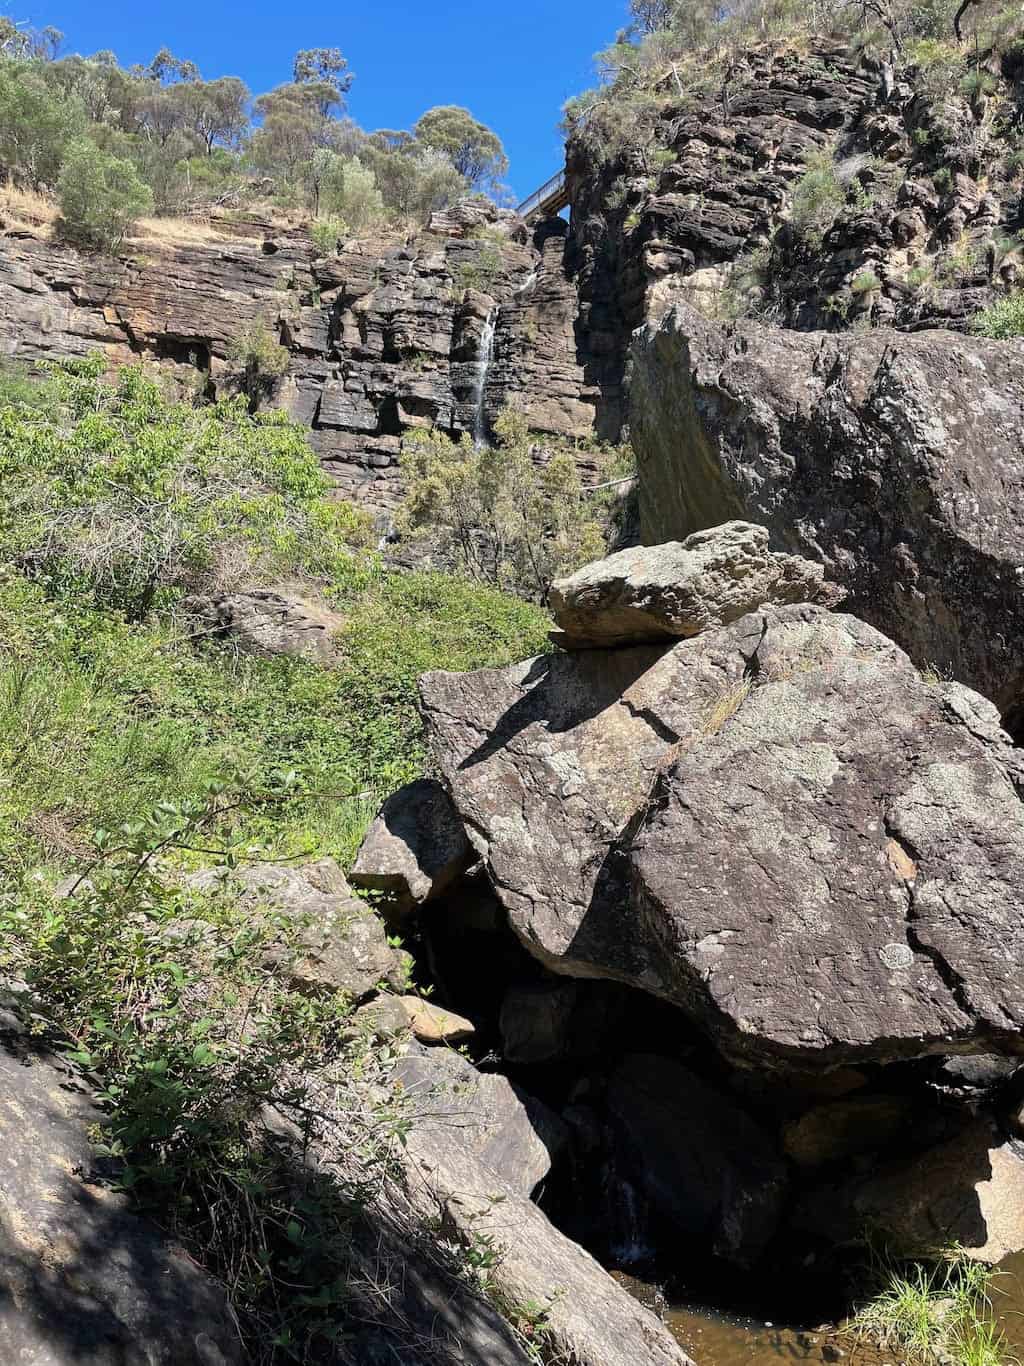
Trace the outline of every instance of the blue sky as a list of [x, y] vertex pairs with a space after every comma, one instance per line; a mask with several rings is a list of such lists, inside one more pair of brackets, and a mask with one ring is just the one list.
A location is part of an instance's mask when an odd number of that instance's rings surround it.
[[349, 100], [351, 115], [365, 127], [408, 127], [429, 106], [444, 103], [463, 104], [501, 135], [511, 160], [510, 184], [522, 198], [560, 167], [561, 147], [557, 126], [563, 101], [594, 82], [592, 53], [609, 44], [626, 21], [627, 0], [510, 0], [498, 5], [463, 0], [417, 3], [413, 0], [343, 0], [331, 6], [306, 0], [254, 0], [245, 7], [222, 0], [166, 4], [135, 0], [31, 0], [17, 5], [16, 19], [54, 25], [66, 33], [65, 51], [89, 52], [111, 47], [123, 63], [147, 62], [162, 45], [197, 62], [204, 76], [240, 75], [257, 94], [289, 77], [291, 57], [302, 46], [340, 46], [357, 76]]

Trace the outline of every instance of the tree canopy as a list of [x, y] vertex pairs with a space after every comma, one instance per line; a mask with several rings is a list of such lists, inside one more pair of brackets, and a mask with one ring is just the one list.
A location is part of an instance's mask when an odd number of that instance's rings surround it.
[[[58, 56], [62, 36], [56, 29], [35, 29], [0, 15], [0, 176], [16, 187], [55, 195], [71, 145], [76, 144], [74, 169], [63, 177], [68, 228], [90, 198], [90, 212], [115, 183], [132, 189], [119, 197], [127, 205], [145, 205], [156, 214], [176, 214], [213, 205], [271, 198], [284, 207], [330, 217], [330, 231], [361, 231], [386, 218], [409, 226], [468, 192], [492, 191], [509, 166], [499, 137], [464, 108], [444, 105], [427, 111], [412, 129], [362, 130], [346, 113], [346, 100], [355, 78], [339, 46], [308, 47], [294, 54], [290, 80], [255, 97], [240, 76], [228, 75], [207, 80], [195, 62], [163, 46], [149, 63], [123, 67], [111, 51]], [[99, 235], [92, 219], [76, 240], [112, 247], [127, 228], [118, 213], [114, 230]], [[87, 194], [82, 172], [86, 164], [103, 169], [94, 194]]]
[[437, 106], [423, 114], [415, 126], [415, 135], [419, 142], [446, 155], [458, 173], [462, 175], [471, 188], [476, 189], [492, 184], [507, 172], [509, 163], [500, 139], [493, 131], [473, 117], [469, 110], [459, 106]]

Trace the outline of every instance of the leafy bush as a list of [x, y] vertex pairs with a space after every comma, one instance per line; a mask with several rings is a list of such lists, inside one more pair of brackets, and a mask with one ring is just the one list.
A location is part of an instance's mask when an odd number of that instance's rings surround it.
[[270, 394], [276, 381], [287, 371], [290, 361], [290, 352], [277, 340], [266, 321], [257, 319], [243, 327], [230, 342], [228, 349], [228, 359], [239, 376], [242, 389], [249, 399], [250, 413], [255, 414], [262, 399]]
[[994, 339], [1007, 339], [1024, 336], [1024, 292], [1020, 292], [1000, 300], [990, 307], [978, 313], [972, 321], [972, 330], [979, 335]]
[[496, 423], [497, 445], [477, 449], [465, 435], [457, 444], [437, 429], [416, 432], [409, 438], [402, 462], [407, 492], [402, 513], [403, 525], [414, 534], [428, 535], [443, 554], [449, 554], [459, 569], [482, 582], [522, 592], [543, 601], [554, 578], [604, 554], [604, 536], [593, 501], [582, 487], [572, 455], [559, 451], [540, 469], [534, 462], [525, 418], [507, 409]]
[[0, 516], [0, 561], [10, 562], [54, 593], [81, 598], [140, 619], [184, 594], [215, 586], [227, 587], [255, 573], [343, 577], [351, 558], [348, 546], [365, 534], [363, 521], [344, 505], [325, 501], [327, 483], [302, 431], [279, 412], [252, 419], [239, 399], [200, 409], [166, 400], [158, 384], [136, 368], [124, 370], [115, 386], [101, 382], [102, 359], [50, 366], [47, 410], [17, 404], [0, 409], [0, 483], [8, 492]]
[[355, 158], [333, 157], [323, 177], [320, 193], [320, 206], [327, 215], [341, 221], [349, 233], [356, 235], [365, 232], [384, 219], [385, 214], [383, 198], [372, 169], [364, 166]]
[[[307, 1362], [329, 1348], [349, 1318], [353, 1225], [386, 1170], [387, 1146], [404, 1132], [402, 1110], [369, 1094], [371, 1084], [384, 1096], [389, 1050], [338, 1036], [350, 1005], [340, 993], [309, 999], [275, 981], [267, 962], [268, 951], [287, 949], [302, 928], [268, 916], [243, 915], [227, 896], [202, 898], [154, 871], [168, 855], [199, 843], [214, 857], [231, 858], [231, 843], [220, 836], [217, 819], [246, 796], [215, 781], [193, 802], [162, 801], [118, 830], [95, 832], [93, 864], [73, 895], [56, 895], [41, 878], [0, 894], [0, 971], [27, 979], [58, 1036], [73, 1041], [72, 1059], [93, 1072], [108, 1113], [99, 1145], [101, 1154], [120, 1160], [120, 1185], [176, 1235], [228, 1289], [253, 1363]], [[264, 1117], [270, 1107], [307, 1129], [312, 1070], [332, 1065], [333, 1123], [348, 1159], [345, 1171], [315, 1176], [270, 1136]]]
[[118, 247], [134, 221], [153, 207], [152, 193], [139, 177], [135, 168], [130, 162], [106, 153], [89, 140], [82, 138], [72, 142], [67, 149], [57, 186], [61, 215], [60, 226], [63, 236], [78, 244], [112, 251]]
[[807, 169], [794, 187], [792, 199], [791, 223], [794, 230], [809, 245], [818, 245], [845, 203], [846, 196], [838, 177], [834, 160], [827, 154], [819, 153], [807, 158]]
[[852, 294], [859, 295], [871, 293], [882, 287], [878, 277], [872, 269], [868, 268], [858, 273], [852, 281], [850, 286]]
[[69, 142], [81, 133], [86, 123], [85, 108], [76, 100], [57, 100], [41, 69], [24, 62], [0, 58], [0, 162], [9, 177], [23, 184], [52, 187], [55, 183]]
[[315, 247], [323, 255], [329, 255], [335, 253], [338, 249], [339, 244], [346, 234], [346, 225], [339, 220], [332, 218], [318, 219], [311, 226], [311, 236]]

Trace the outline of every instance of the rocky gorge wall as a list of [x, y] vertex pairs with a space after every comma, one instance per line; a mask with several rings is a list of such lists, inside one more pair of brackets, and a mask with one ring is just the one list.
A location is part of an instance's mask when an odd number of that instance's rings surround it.
[[[656, 323], [679, 301], [722, 321], [742, 315], [804, 331], [887, 325], [903, 331], [965, 326], [973, 314], [1011, 291], [1020, 273], [1021, 177], [1014, 155], [1013, 117], [1020, 98], [1020, 64], [1013, 52], [984, 61], [993, 97], [971, 100], [953, 81], [937, 90], [938, 78], [908, 63], [896, 71], [890, 61], [835, 40], [814, 39], [804, 45], [755, 47], [739, 52], [727, 67], [707, 72], [704, 90], [680, 89], [646, 144], [612, 154], [594, 148], [584, 126], [568, 141], [566, 169], [574, 213], [569, 258], [579, 286], [581, 325], [587, 328], [592, 352], [602, 357], [602, 384], [611, 393], [624, 381], [631, 334], [642, 325]], [[793, 207], [799, 185], [815, 158], [829, 169], [835, 212], [801, 230]]]
[[[16, 360], [80, 356], [101, 348], [113, 366], [146, 358], [213, 395], [232, 391], [238, 383], [230, 359], [232, 343], [246, 325], [261, 319], [290, 351], [289, 366], [270, 400], [310, 427], [314, 447], [343, 494], [385, 514], [399, 498], [399, 458], [403, 434], [416, 426], [437, 425], [452, 433], [471, 432], [480, 417], [488, 426], [508, 402], [523, 410], [536, 433], [587, 443], [602, 424], [600, 388], [591, 381], [586, 339], [577, 337], [577, 293], [565, 270], [565, 223], [558, 218], [531, 230], [513, 216], [471, 204], [434, 217], [428, 230], [409, 239], [348, 240], [334, 256], [319, 255], [305, 230], [275, 230], [256, 221], [222, 221], [190, 240], [140, 238], [118, 259], [89, 256], [22, 232], [0, 236], [0, 353]], [[595, 463], [581, 455], [583, 477], [594, 477]]]

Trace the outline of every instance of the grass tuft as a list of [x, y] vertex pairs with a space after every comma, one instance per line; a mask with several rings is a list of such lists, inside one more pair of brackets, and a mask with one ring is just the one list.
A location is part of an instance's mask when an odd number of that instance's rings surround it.
[[954, 1249], [937, 1264], [903, 1264], [882, 1258], [875, 1267], [879, 1291], [856, 1312], [846, 1330], [858, 1341], [870, 1342], [888, 1352], [902, 1353], [921, 1366], [1020, 1366], [1007, 1352], [1005, 1340], [995, 1318], [992, 1297], [999, 1272], [972, 1259], [959, 1249]]

